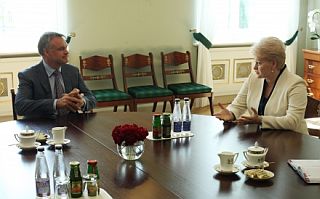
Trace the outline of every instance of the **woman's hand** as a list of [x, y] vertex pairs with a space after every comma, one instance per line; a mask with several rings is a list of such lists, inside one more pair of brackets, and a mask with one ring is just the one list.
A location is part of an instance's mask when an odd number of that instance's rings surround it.
[[233, 121], [235, 119], [233, 113], [225, 108], [222, 104], [218, 103], [219, 107], [221, 108], [220, 112], [219, 112], [213, 115], [215, 116], [219, 119], [225, 121]]
[[248, 116], [242, 115], [237, 121], [236, 119], [236, 123], [241, 124], [261, 124], [262, 121], [257, 112], [257, 110], [252, 107], [251, 108], [251, 109], [253, 113], [252, 115]]

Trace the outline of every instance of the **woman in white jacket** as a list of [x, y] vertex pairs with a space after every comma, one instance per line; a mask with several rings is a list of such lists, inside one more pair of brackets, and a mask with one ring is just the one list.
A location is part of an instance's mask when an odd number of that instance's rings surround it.
[[[275, 37], [266, 37], [251, 47], [252, 53], [256, 61], [255, 63], [254, 70], [244, 83], [240, 91], [232, 103], [226, 108], [219, 104], [221, 108], [220, 112], [215, 114], [216, 117], [225, 121], [233, 121], [239, 124], [260, 124], [262, 129], [283, 129], [295, 131], [301, 133], [308, 134], [306, 123], [304, 119], [304, 115], [307, 102], [307, 91], [305, 83], [303, 79], [297, 75], [290, 73], [285, 64], [285, 46], [282, 41]], [[250, 115], [243, 115], [247, 110]]]

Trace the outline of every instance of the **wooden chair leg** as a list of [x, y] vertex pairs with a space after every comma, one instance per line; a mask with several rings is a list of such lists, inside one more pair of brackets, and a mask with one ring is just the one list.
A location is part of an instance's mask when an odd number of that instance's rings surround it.
[[[124, 112], [127, 112], [127, 105], [124, 105]], [[129, 108], [130, 110], [130, 107]]]
[[209, 101], [210, 110], [212, 117], [214, 113], [214, 111], [212, 101], [212, 97], [208, 97]]
[[166, 107], [167, 101], [164, 101], [163, 104], [163, 108], [162, 112], [165, 112], [166, 111]]
[[173, 112], [174, 106], [174, 102], [172, 101], [170, 101], [171, 111], [172, 114]]
[[191, 111], [194, 103], [194, 99], [190, 99], [190, 109]]
[[137, 105], [134, 101], [133, 107], [133, 111], [136, 112], [137, 112]]
[[155, 112], [157, 107], [157, 102], [154, 102], [153, 105], [152, 112]]
[[113, 112], [117, 112], [117, 107], [119, 106], [114, 106], [113, 111]]

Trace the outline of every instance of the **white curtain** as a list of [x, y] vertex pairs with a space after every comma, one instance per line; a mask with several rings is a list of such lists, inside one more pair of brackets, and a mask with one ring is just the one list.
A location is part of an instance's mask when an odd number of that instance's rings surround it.
[[[198, 52], [197, 73], [196, 82], [202, 84], [212, 88], [213, 90], [213, 81], [211, 63], [211, 58], [209, 50], [206, 47], [200, 43], [198, 45]], [[208, 98], [199, 98], [195, 100], [195, 107], [201, 107], [209, 105], [209, 101]]]
[[[299, 23], [300, 9], [300, 4], [299, 0], [292, 0], [292, 4], [288, 4], [288, 9], [287, 22], [288, 20], [287, 27], [288, 31], [287, 36], [287, 38], [291, 37], [298, 28]], [[286, 53], [286, 63], [288, 67], [289, 71], [293, 72], [291, 73], [296, 73], [296, 71], [297, 63], [296, 63], [298, 51], [297, 53], [297, 39], [289, 46], [287, 46]], [[301, 34], [300, 31], [299, 34]]]
[[[241, 0], [197, 0], [197, 25], [196, 29], [208, 38], [213, 44], [253, 43], [266, 36], [275, 36], [284, 41], [290, 38], [298, 28], [299, 16], [299, 11], [300, 1], [298, 0]], [[202, 46], [198, 45], [197, 82], [203, 84], [213, 87], [211, 67], [211, 60], [210, 53]], [[297, 41], [288, 46], [286, 52], [287, 57], [286, 62], [289, 70], [294, 73], [296, 72], [297, 46]], [[247, 28], [239, 28], [241, 23], [239, 19], [240, 13], [240, 7], [245, 10], [246, 17]], [[204, 106], [208, 105], [208, 100], [203, 98], [203, 99], [196, 101], [195, 106]]]
[[[211, 56], [209, 50], [204, 46], [201, 43], [197, 42], [198, 46], [197, 72], [196, 81], [197, 83], [206, 85], [212, 88], [214, 93], [213, 83], [211, 63]], [[210, 0], [199, 0], [197, 6], [197, 26], [196, 28], [198, 32], [200, 32], [212, 42], [213, 34], [213, 29], [214, 31], [213, 24], [209, 22], [213, 17], [213, 12], [209, 9], [206, 8], [206, 6], [213, 6], [213, 2]], [[195, 100], [194, 106], [197, 107], [203, 107], [209, 105], [209, 102], [207, 98], [199, 98]]]

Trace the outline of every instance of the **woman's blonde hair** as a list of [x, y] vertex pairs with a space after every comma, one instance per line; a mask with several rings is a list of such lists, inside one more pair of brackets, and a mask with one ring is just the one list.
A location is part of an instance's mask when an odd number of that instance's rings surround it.
[[279, 39], [275, 37], [268, 37], [261, 39], [259, 42], [254, 44], [251, 48], [251, 52], [254, 57], [261, 59], [271, 60], [275, 60], [277, 64], [278, 69], [280, 70], [284, 66], [286, 57], [285, 50], [285, 46], [283, 42]]

